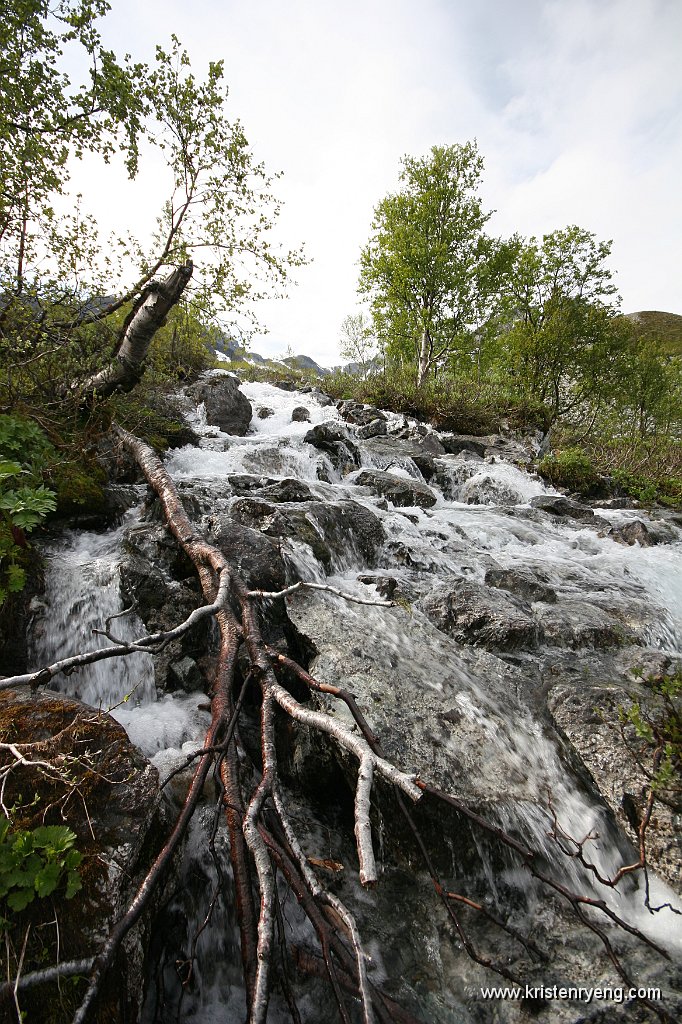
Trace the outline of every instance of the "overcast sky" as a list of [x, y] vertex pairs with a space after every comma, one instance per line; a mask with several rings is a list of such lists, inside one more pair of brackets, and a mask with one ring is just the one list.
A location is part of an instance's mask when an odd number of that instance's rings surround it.
[[[397, 186], [402, 155], [424, 156], [432, 145], [477, 140], [485, 162], [483, 194], [486, 207], [497, 211], [487, 227], [495, 234], [537, 235], [575, 223], [613, 241], [612, 265], [626, 312], [650, 308], [682, 313], [680, 286], [682, 270], [682, 0], [324, 0], [192, 0], [111, 0], [113, 10], [102, 26], [106, 43], [118, 51], [151, 60], [155, 42], [166, 44], [175, 31], [199, 73], [210, 59], [224, 59], [230, 91], [230, 115], [241, 120], [255, 155], [285, 175], [276, 188], [285, 204], [278, 233], [287, 246], [304, 242], [312, 264], [300, 270], [288, 300], [264, 304], [259, 313], [270, 334], [253, 338], [252, 347], [263, 354], [306, 353], [325, 366], [338, 361], [339, 324], [356, 309], [357, 260], [369, 234], [374, 205]], [[133, 194], [115, 176], [87, 173], [75, 177], [94, 213], [113, 226], [133, 220], [141, 225], [163, 196], [154, 174], [145, 174]]]

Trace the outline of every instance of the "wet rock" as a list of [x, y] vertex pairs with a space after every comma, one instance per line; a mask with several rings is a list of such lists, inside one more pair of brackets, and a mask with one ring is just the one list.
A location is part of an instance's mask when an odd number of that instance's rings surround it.
[[228, 372], [213, 373], [188, 389], [188, 393], [198, 404], [203, 402], [206, 412], [206, 419], [209, 424], [216, 426], [225, 433], [243, 437], [247, 432], [253, 413], [251, 405], [246, 397], [239, 389], [240, 379]]
[[144, 622], [148, 621], [151, 610], [159, 610], [167, 600], [170, 581], [158, 565], [138, 553], [131, 551], [121, 564], [121, 578], [123, 593], [137, 605]]
[[378, 518], [368, 509], [352, 501], [343, 501], [332, 504], [312, 502], [300, 508], [293, 505], [277, 506], [255, 498], [241, 498], [234, 501], [231, 508], [231, 515], [239, 523], [259, 531], [269, 537], [288, 537], [308, 545], [315, 556], [327, 570], [356, 563], [363, 560], [370, 565], [376, 564], [378, 553], [384, 541], [384, 531]]
[[107, 516], [110, 524], [120, 523], [126, 512], [140, 503], [140, 488], [134, 485], [126, 484], [109, 484], [103, 488], [107, 509]]
[[[15, 805], [14, 827], [31, 829], [44, 825], [67, 825], [77, 836], [75, 845], [83, 857], [79, 870], [82, 888], [71, 900], [58, 899], [59, 927], [54, 929], [55, 907], [51, 899], [35, 899], [24, 911], [11, 914], [6, 936], [20, 949], [25, 936], [24, 974], [58, 961], [84, 958], [96, 953], [112, 925], [128, 906], [143, 874], [165, 839], [165, 804], [157, 811], [158, 772], [129, 741], [123, 728], [109, 716], [60, 693], [5, 691], [0, 706], [0, 741], [22, 744], [40, 743], [40, 758], [55, 764], [67, 764], [70, 781], [76, 784], [77, 799], [68, 798], [70, 786], [58, 778], [29, 767], [8, 774], [3, 795], [9, 806]], [[97, 1020], [138, 1020], [143, 989], [142, 970], [150, 932], [150, 918], [146, 914], [126, 940], [126, 954], [117, 958], [116, 981], [105, 984]], [[57, 985], [21, 995], [21, 1006], [31, 1020], [46, 1020], [46, 1008], [60, 1003]], [[150, 905], [153, 914], [163, 894], [163, 886]], [[8, 751], [0, 751], [0, 766], [12, 760]]]
[[619, 647], [626, 643], [641, 642], [641, 632], [636, 627], [597, 604], [578, 599], [568, 599], [563, 597], [558, 604], [537, 608], [536, 613], [541, 636], [544, 642], [553, 646], [575, 649], [594, 647], [598, 648]]
[[[621, 687], [603, 686], [576, 687], [562, 685], [552, 689], [548, 695], [548, 706], [555, 722], [572, 744], [633, 844], [638, 845], [638, 832], [644, 810], [647, 787], [647, 751], [630, 726], [623, 726], [625, 736], [621, 731], [621, 710], [632, 706], [632, 697]], [[680, 866], [682, 862], [681, 818], [680, 811], [663, 800], [657, 800], [646, 835], [647, 861], [677, 891], [680, 887]], [[644, 686], [636, 684], [636, 698], [645, 708], [650, 697]], [[648, 753], [650, 763], [653, 757], [652, 748]]]
[[488, 586], [494, 587], [508, 591], [527, 602], [541, 601], [547, 603], [555, 603], [557, 599], [557, 592], [538, 574], [525, 570], [498, 568], [491, 568], [486, 571], [485, 582]]
[[372, 406], [367, 406], [352, 400], [347, 400], [340, 402], [337, 406], [342, 417], [345, 421], [359, 426], [365, 426], [377, 419], [385, 421], [387, 418], [385, 413], [378, 409]]
[[[129, 530], [123, 542], [120, 572], [122, 595], [127, 605], [134, 605], [136, 613], [149, 632], [165, 631], [173, 628], [190, 615], [203, 601], [192, 564], [163, 527], [154, 523], [148, 523]], [[176, 689], [177, 685], [171, 677], [170, 665], [186, 656], [199, 656], [208, 643], [210, 625], [207, 619], [180, 638], [173, 641], [155, 656], [153, 663], [155, 683], [159, 690]]]
[[454, 435], [442, 434], [438, 437], [445, 453], [455, 455], [465, 452], [482, 457], [486, 454], [491, 438], [482, 438], [464, 435]]
[[297, 406], [292, 411], [291, 418], [293, 422], [310, 422], [310, 414], [308, 408], [301, 406]]
[[563, 496], [541, 495], [532, 498], [530, 503], [532, 507], [557, 517], [575, 520], [587, 525], [602, 528], [608, 525], [603, 518], [596, 515], [591, 508]]
[[656, 538], [643, 522], [639, 520], [634, 521], [613, 527], [610, 532], [610, 536], [618, 543], [631, 546], [637, 543], [643, 547], [654, 546], [657, 542]]
[[356, 431], [357, 437], [364, 440], [377, 436], [386, 435], [387, 431], [386, 423], [385, 419], [375, 418], [365, 425], [358, 427]]
[[168, 671], [169, 681], [168, 690], [181, 689], [188, 693], [195, 691], [203, 691], [205, 687], [205, 680], [196, 662], [191, 658], [187, 656], [179, 660], [170, 664]]
[[[281, 555], [275, 543], [264, 536], [260, 530], [251, 528], [239, 521], [232, 511], [230, 515], [221, 514], [211, 517], [208, 524], [208, 539], [219, 547], [230, 565], [241, 576], [248, 588], [278, 591], [286, 585], [286, 569]], [[270, 509], [276, 512], [275, 508], [254, 499], [242, 498], [233, 502], [232, 510], [239, 505]]]
[[422, 438], [405, 440], [390, 434], [390, 436], [376, 436], [368, 440], [364, 446], [366, 451], [370, 453], [373, 462], [377, 468], [383, 471], [397, 465], [409, 471], [410, 463], [414, 464], [425, 479], [429, 481], [433, 476], [435, 471], [435, 463], [434, 456], [423, 447]]
[[391, 599], [395, 593], [398, 587], [398, 582], [394, 577], [388, 576], [365, 574], [358, 575], [358, 581], [367, 585], [372, 585], [376, 587], [379, 594], [387, 599]]
[[314, 387], [311, 391], [311, 395], [317, 402], [317, 403], [323, 407], [333, 406], [334, 403], [330, 396], [324, 392]]
[[466, 451], [456, 455], [447, 455], [433, 460], [433, 474], [435, 481], [441, 489], [446, 500], [458, 500], [463, 483], [480, 472], [485, 465], [480, 457]]
[[[228, 476], [228, 481], [233, 492], [238, 495], [253, 493], [278, 482], [275, 478], [260, 476], [249, 474], [232, 474]], [[210, 508], [205, 511], [209, 512]]]
[[360, 455], [357, 446], [353, 443], [345, 430], [340, 426], [327, 422], [315, 426], [304, 436], [304, 442], [309, 444], [326, 454], [333, 466], [342, 476], [352, 471], [360, 465]]
[[615, 526], [611, 530], [610, 535], [616, 543], [629, 545], [638, 544], [643, 548], [650, 548], [657, 544], [670, 544], [679, 538], [671, 523], [658, 521], [651, 519], [648, 526], [639, 519], [635, 519], [634, 521]]
[[272, 381], [273, 385], [279, 389], [288, 392], [293, 392], [297, 390], [295, 382], [288, 380], [280, 380], [278, 381]]
[[505, 593], [468, 580], [452, 578], [434, 586], [420, 601], [419, 605], [436, 627], [460, 642], [479, 645], [491, 650], [510, 651], [532, 647], [536, 644], [538, 630], [530, 607], [524, 602]]
[[[521, 726], [522, 714], [516, 719], [516, 687], [512, 680], [521, 679], [521, 673], [484, 651], [463, 647], [437, 629], [418, 609], [358, 607], [323, 593], [312, 597], [302, 592], [289, 599], [289, 615], [295, 626], [318, 653], [310, 667], [312, 674], [353, 692], [374, 733], [380, 736], [387, 757], [406, 771], [424, 763], [424, 751], [428, 751], [428, 776], [431, 783], [455, 794], [465, 792], [472, 805], [528, 794], [527, 784], [535, 785], [531, 775], [509, 770], [492, 752], [490, 741], [481, 721], [471, 710], [482, 699], [471, 682], [474, 673], [484, 675], [489, 694], [503, 693], [504, 713], [486, 706], [500, 726], [499, 740]], [[344, 722], [351, 719], [343, 704], [320, 696], [320, 704]], [[467, 836], [460, 845], [455, 835], [452, 840], [466, 857], [472, 857]], [[457, 722], [444, 716], [451, 708], [460, 712]]]
[[259, 419], [265, 419], [269, 418], [274, 415], [274, 410], [268, 407], [262, 406], [257, 409], [257, 415]]
[[424, 452], [434, 455], [441, 455], [446, 454], [447, 451], [436, 434], [432, 432], [428, 432], [421, 437], [420, 446]]
[[312, 501], [317, 501], [321, 499], [314, 494], [305, 482], [290, 478], [270, 483], [262, 489], [259, 496], [266, 501], [277, 503], [292, 503]]
[[355, 483], [360, 486], [367, 486], [375, 493], [384, 497], [395, 506], [417, 506], [427, 508], [435, 505], [437, 498], [433, 491], [425, 484], [413, 479], [373, 470], [362, 470], [355, 479]]

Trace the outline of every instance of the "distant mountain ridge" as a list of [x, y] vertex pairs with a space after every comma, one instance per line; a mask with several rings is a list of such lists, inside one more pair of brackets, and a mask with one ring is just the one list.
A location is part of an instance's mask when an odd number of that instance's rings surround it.
[[278, 357], [265, 357], [255, 351], [248, 349], [231, 339], [222, 336], [211, 346], [216, 356], [219, 361], [235, 363], [244, 362], [280, 370], [284, 367], [290, 369], [311, 372], [323, 377], [338, 369], [351, 373], [357, 371], [357, 364], [352, 363], [331, 368], [323, 367], [310, 357], [304, 354]]

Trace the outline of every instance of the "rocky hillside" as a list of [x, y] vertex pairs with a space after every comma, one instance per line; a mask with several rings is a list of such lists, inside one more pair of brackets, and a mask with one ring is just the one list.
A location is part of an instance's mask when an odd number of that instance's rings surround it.
[[627, 318], [634, 326], [639, 335], [661, 341], [668, 354], [677, 356], [682, 355], [682, 315], [658, 311], [641, 311], [633, 313], [626, 314]]

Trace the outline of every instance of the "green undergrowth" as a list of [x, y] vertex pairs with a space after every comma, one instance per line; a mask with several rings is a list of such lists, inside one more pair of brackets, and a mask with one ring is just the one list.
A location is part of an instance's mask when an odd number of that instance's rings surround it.
[[442, 375], [436, 378], [430, 378], [419, 387], [415, 383], [413, 370], [393, 369], [362, 379], [345, 373], [334, 373], [324, 378], [323, 389], [334, 399], [351, 399], [392, 411], [408, 415], [425, 422], [430, 422], [438, 429], [465, 434], [484, 435], [497, 432], [503, 424], [519, 429], [547, 429], [549, 414], [543, 405], [490, 382]]
[[625, 439], [598, 435], [578, 439], [575, 433], [564, 427], [553, 431], [553, 451], [540, 460], [537, 467], [542, 476], [555, 486], [574, 491], [589, 497], [598, 492], [603, 496], [623, 496], [649, 506], [656, 505], [676, 510], [682, 509], [682, 442], [672, 438]]
[[313, 370], [293, 369], [275, 364], [256, 364], [249, 362], [236, 360], [231, 362], [216, 361], [215, 368], [229, 371], [237, 375], [242, 381], [249, 382], [276, 383], [285, 383], [290, 384], [297, 388], [308, 386], [316, 386], [326, 390], [326, 383], [329, 379], [328, 377], [320, 378]]

